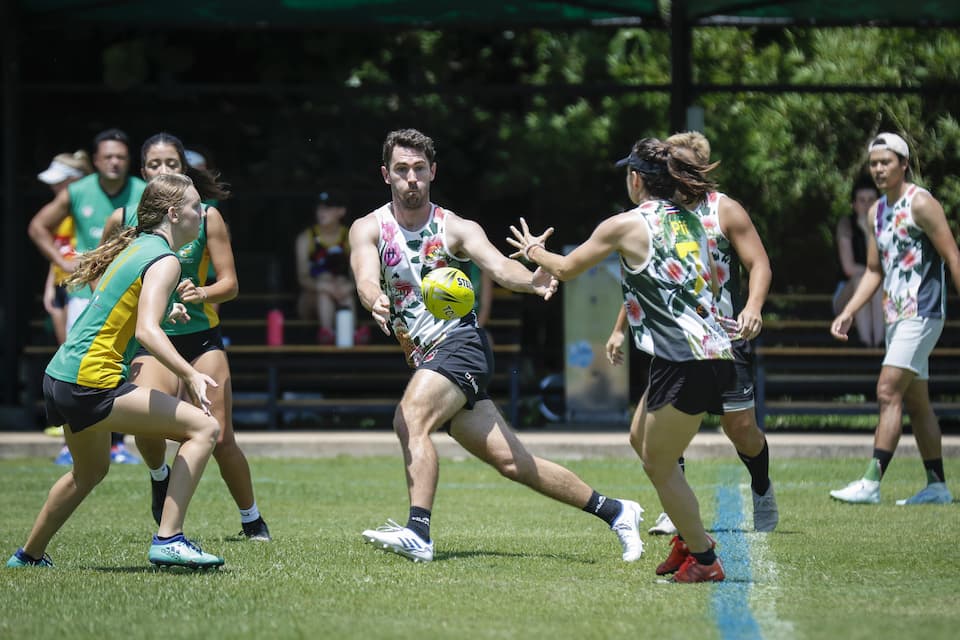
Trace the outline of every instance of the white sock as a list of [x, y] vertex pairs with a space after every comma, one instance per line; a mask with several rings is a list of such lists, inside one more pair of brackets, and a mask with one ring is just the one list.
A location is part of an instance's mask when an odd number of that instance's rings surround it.
[[239, 509], [242, 524], [243, 523], [248, 523], [253, 522], [260, 518], [260, 514], [256, 503], [255, 501], [250, 508], [246, 509]]
[[149, 472], [153, 481], [163, 481], [168, 477], [169, 473], [169, 467], [165, 462], [160, 469], [150, 469]]

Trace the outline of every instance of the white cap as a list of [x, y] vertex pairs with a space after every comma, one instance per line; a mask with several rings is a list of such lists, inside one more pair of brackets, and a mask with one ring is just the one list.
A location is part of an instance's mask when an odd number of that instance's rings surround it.
[[909, 158], [909, 148], [905, 140], [900, 136], [894, 133], [884, 132], [878, 134], [872, 140], [868, 146], [868, 153], [875, 150], [889, 150], [905, 158]]
[[71, 178], [80, 178], [85, 175], [82, 171], [58, 161], [54, 159], [47, 169], [37, 175], [39, 180], [49, 185], [57, 184]]

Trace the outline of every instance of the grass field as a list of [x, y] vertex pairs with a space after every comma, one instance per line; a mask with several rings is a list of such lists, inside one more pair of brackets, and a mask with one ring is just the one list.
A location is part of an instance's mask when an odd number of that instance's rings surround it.
[[[391, 518], [406, 521], [406, 493], [399, 459], [342, 457], [331, 459], [252, 459], [259, 503], [276, 540], [269, 544], [239, 541], [239, 519], [212, 461], [188, 514], [187, 533], [227, 560], [224, 570], [191, 574], [154, 571], [145, 560], [152, 527], [147, 476], [143, 466], [117, 466], [50, 544], [55, 570], [0, 570], [0, 638], [237, 638], [697, 638], [955, 638], [960, 624], [960, 512], [958, 506], [896, 507], [893, 501], [920, 488], [923, 474], [917, 459], [896, 459], [885, 479], [881, 506], [849, 506], [830, 501], [827, 492], [857, 477], [864, 460], [775, 460], [772, 468], [782, 513], [776, 534], [753, 534], [746, 471], [735, 461], [695, 460], [687, 472], [700, 496], [705, 521], [717, 537], [729, 580], [719, 585], [679, 585], [658, 583], [653, 569], [667, 554], [667, 539], [646, 537], [648, 549], [639, 563], [623, 564], [616, 536], [598, 519], [541, 497], [476, 462], [444, 460], [433, 524], [438, 560], [421, 566], [363, 544], [359, 532]], [[44, 459], [0, 460], [0, 550], [8, 557], [23, 541], [51, 483], [63, 471]], [[661, 509], [636, 459], [601, 459], [563, 462], [605, 494], [635, 498], [645, 507], [648, 527]], [[947, 460], [947, 474], [957, 492], [960, 462]]]

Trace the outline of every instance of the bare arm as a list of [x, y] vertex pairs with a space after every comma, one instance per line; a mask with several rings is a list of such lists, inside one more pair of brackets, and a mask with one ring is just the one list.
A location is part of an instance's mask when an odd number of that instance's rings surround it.
[[490, 242], [482, 228], [476, 223], [451, 214], [447, 219], [446, 228], [446, 238], [448, 246], [454, 254], [465, 254], [495, 281], [504, 287], [513, 291], [538, 295], [548, 300], [556, 290], [556, 282], [544, 272], [532, 272], [523, 264], [504, 255]]
[[949, 271], [956, 290], [960, 293], [960, 251], [946, 218], [942, 205], [933, 197], [925, 193], [921, 193], [916, 196], [913, 202], [913, 215], [915, 220], [928, 237]]
[[[866, 269], [854, 293], [844, 308], [831, 324], [831, 334], [836, 338], [843, 341], [848, 339], [848, 332], [853, 320], [854, 315], [874, 294], [878, 288], [882, 285], [883, 277], [876, 240], [874, 234], [867, 234], [867, 262]], [[877, 205], [873, 205], [868, 215], [872, 227], [875, 225]]]
[[371, 312], [372, 316], [385, 334], [389, 335], [390, 301], [380, 286], [380, 258], [378, 250], [379, 232], [376, 216], [370, 213], [351, 224], [349, 235], [350, 251], [350, 263], [359, 298], [364, 308]]
[[615, 251], [621, 252], [632, 265], [646, 263], [649, 241], [649, 232], [645, 224], [636, 224], [637, 218], [631, 211], [610, 217], [599, 224], [587, 240], [566, 256], [547, 251], [542, 242], [543, 236], [535, 236], [530, 233], [525, 221], [521, 218], [521, 230], [511, 226], [515, 238], [508, 238], [508, 242], [519, 249], [530, 260], [561, 281], [571, 280], [592, 267], [598, 264]]
[[31, 220], [28, 226], [28, 234], [44, 257], [49, 261], [69, 273], [74, 271], [76, 261], [66, 259], [61, 255], [54, 242], [54, 232], [61, 222], [70, 215], [70, 201], [68, 189], [62, 189], [52, 201], [40, 209]]
[[853, 233], [851, 224], [849, 218], [843, 218], [838, 222], [836, 230], [838, 256], [842, 270], [847, 278], [852, 278], [860, 276], [864, 270], [864, 266], [856, 263], [854, 259], [853, 248]]
[[147, 269], [143, 276], [143, 283], [138, 304], [138, 315], [135, 335], [138, 341], [167, 368], [181, 379], [197, 406], [203, 409], [209, 414], [209, 401], [206, 396], [206, 386], [218, 386], [211, 378], [196, 371], [179, 353], [161, 328], [161, 324], [166, 318], [166, 311], [170, 297], [180, 277], [181, 271], [179, 262], [176, 257], [171, 255], [158, 260]]
[[207, 246], [216, 276], [216, 281], [210, 285], [201, 287], [189, 280], [183, 280], [176, 288], [183, 302], [198, 302], [221, 303], [234, 299], [239, 292], [234, 256], [227, 226], [220, 212], [214, 207], [208, 207], [206, 211], [206, 222]]
[[762, 311], [772, 280], [772, 271], [767, 253], [749, 215], [739, 203], [726, 196], [721, 202], [718, 215], [721, 229], [749, 274], [748, 285], [748, 298], [743, 309], [737, 319], [737, 329], [744, 339], [748, 340], [757, 336], [762, 328]]
[[296, 269], [298, 281], [301, 288], [308, 291], [312, 291], [316, 289], [316, 284], [310, 273], [310, 261], [308, 253], [309, 245], [309, 229], [298, 234], [295, 243], [295, 249]]
[[108, 218], [104, 226], [100, 242], [102, 244], [112, 237], [116, 230], [123, 226], [124, 218], [124, 208], [116, 208]]
[[481, 296], [478, 311], [478, 326], [482, 327], [486, 325], [489, 321], [491, 314], [493, 295], [493, 283], [492, 279], [486, 271], [481, 271]]
[[619, 365], [623, 363], [624, 357], [622, 346], [625, 340], [625, 332], [627, 323], [626, 308], [621, 305], [613, 328], [611, 334], [606, 343], [605, 348], [608, 361], [613, 365]]

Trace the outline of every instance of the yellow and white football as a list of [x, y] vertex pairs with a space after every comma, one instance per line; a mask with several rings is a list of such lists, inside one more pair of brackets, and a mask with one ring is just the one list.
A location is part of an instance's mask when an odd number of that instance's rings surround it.
[[451, 267], [442, 267], [429, 272], [422, 280], [422, 296], [426, 307], [430, 313], [439, 319], [450, 320], [463, 317], [469, 313], [474, 308], [475, 295], [471, 281], [465, 273], [458, 269]]

